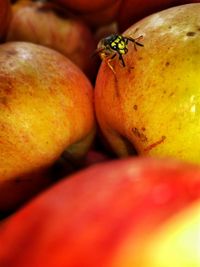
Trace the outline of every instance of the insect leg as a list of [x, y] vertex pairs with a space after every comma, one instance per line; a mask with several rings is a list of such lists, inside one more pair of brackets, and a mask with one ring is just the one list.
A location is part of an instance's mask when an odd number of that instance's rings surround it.
[[135, 42], [136, 45], [144, 47], [144, 45], [143, 44], [136, 41]]
[[111, 60], [114, 59], [115, 55], [116, 56], [116, 53], [114, 54], [110, 57]]
[[128, 39], [127, 40], [135, 43], [136, 42], [143, 38], [143, 37], [141, 34], [140, 36], [136, 38], [128, 37], [124, 37], [124, 39]]
[[108, 66], [112, 71], [114, 74], [115, 76], [116, 74], [116, 73], [112, 65], [111, 66], [111, 61], [114, 59], [117, 54], [116, 53], [114, 54], [110, 57], [106, 59], [106, 62]]
[[125, 64], [122, 54], [119, 53], [119, 59], [122, 63], [123, 67], [125, 67]]
[[126, 42], [130, 41], [134, 43], [134, 48], [137, 52], [137, 44], [139, 46], [143, 46], [141, 47], [145, 46], [141, 43], [137, 41], [143, 38], [142, 34], [141, 36], [138, 37], [134, 39], [135, 38], [127, 37], [123, 38], [128, 41]]

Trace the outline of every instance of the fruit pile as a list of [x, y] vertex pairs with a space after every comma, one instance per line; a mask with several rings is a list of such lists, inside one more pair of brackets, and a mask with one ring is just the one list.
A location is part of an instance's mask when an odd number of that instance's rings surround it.
[[82, 0], [17, 0], [0, 0], [0, 7], [0, 267], [200, 267], [200, 147], [200, 61], [200, 1], [176, 0], [137, 1], [131, 0], [100, 0], [96, 1]]

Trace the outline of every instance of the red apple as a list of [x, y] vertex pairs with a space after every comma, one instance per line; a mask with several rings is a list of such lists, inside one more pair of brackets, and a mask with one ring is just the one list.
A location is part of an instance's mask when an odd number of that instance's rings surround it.
[[71, 60], [85, 72], [90, 77], [94, 77], [97, 68], [95, 60], [91, 56], [96, 47], [96, 42], [88, 26], [78, 19], [71, 18], [63, 13], [61, 17], [62, 10], [55, 6], [50, 4], [49, 5], [41, 2], [32, 2], [22, 1], [13, 5], [13, 14], [7, 35], [7, 41], [26, 41], [46, 46], [54, 49], [60, 52]]
[[200, 2], [199, 0], [148, 0], [150, 1], [142, 0], [124, 0], [119, 12], [118, 19], [117, 18], [119, 25], [120, 31], [124, 31], [125, 30], [134, 23], [148, 15], [162, 10], [173, 6], [189, 3], [196, 3]]
[[70, 10], [79, 17], [84, 20], [92, 26], [94, 27], [107, 24], [114, 21], [118, 13], [121, 6], [122, 0], [99, 0], [95, 1], [85, 0], [54, 0], [55, 3], [60, 4], [67, 10]]
[[114, 0], [99, 0], [95, 1], [87, 0], [54, 0], [55, 3], [57, 3], [61, 4], [66, 7], [71, 9], [79, 11], [83, 13], [86, 12], [92, 12], [94, 11], [106, 9], [106, 8], [111, 6], [115, 4], [116, 1]]
[[0, 226], [0, 266], [7, 267], [83, 267], [128, 267], [132, 266], [143, 267], [190, 267], [200, 266], [199, 248], [200, 206], [200, 167], [176, 161], [141, 158], [131, 158], [99, 164], [77, 173], [69, 178], [64, 180], [41, 195], [11, 217]]
[[11, 17], [11, 5], [9, 0], [1, 0], [0, 3], [0, 41], [4, 39], [6, 33]]
[[111, 23], [116, 22], [117, 15], [119, 11], [121, 4], [121, 0], [117, 0], [119, 1], [116, 1], [111, 5], [103, 9], [102, 9], [95, 11], [89, 12], [85, 12], [78, 14], [78, 17], [82, 20], [84, 21], [93, 28], [97, 29], [102, 26], [106, 26], [110, 24]]

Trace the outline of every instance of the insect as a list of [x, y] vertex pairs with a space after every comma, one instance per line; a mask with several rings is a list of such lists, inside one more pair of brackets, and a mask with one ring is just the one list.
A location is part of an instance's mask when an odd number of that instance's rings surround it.
[[137, 46], [142, 46], [143, 48], [143, 44], [138, 41], [143, 37], [141, 36], [140, 36], [134, 39], [134, 38], [124, 36], [117, 34], [112, 34], [100, 40], [98, 44], [97, 49], [95, 53], [99, 54], [102, 60], [105, 60], [107, 64], [115, 75], [115, 71], [112, 65], [111, 66], [111, 62], [118, 54], [119, 59], [121, 62], [123, 67], [125, 67], [125, 63], [123, 57], [127, 52], [128, 54], [128, 43], [129, 41], [133, 43], [134, 45], [135, 50], [137, 50]]

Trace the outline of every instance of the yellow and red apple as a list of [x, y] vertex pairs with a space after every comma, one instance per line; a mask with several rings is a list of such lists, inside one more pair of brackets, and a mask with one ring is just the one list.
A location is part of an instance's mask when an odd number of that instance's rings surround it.
[[91, 84], [84, 74], [78, 67], [65, 57], [59, 53], [46, 47], [30, 43], [20, 42], [11, 42], [0, 45], [0, 152], [0, 210], [9, 209], [21, 202], [25, 196], [30, 195], [36, 181], [38, 188], [43, 183], [43, 179], [37, 178], [38, 174], [44, 171], [56, 161], [64, 151], [70, 160], [74, 158], [79, 158], [86, 153], [93, 139], [94, 129], [93, 93]]
[[200, 244], [199, 234], [200, 224], [200, 166], [174, 161], [143, 158], [131, 158], [99, 164], [86, 169], [62, 181], [32, 201], [22, 209], [3, 222], [0, 228], [0, 266], [7, 267], [40, 267], [44, 266], [53, 267], [73, 266], [80, 267], [128, 267], [132, 266], [143, 267], [186, 267], [191, 266], [196, 267], [200, 266], [200, 256], [199, 252]]
[[200, 31], [200, 18], [199, 14], [200, 10], [200, 4], [194, 4], [182, 5], [161, 11], [145, 18], [132, 26], [123, 33], [124, 36], [135, 38], [142, 37], [140, 41], [144, 46], [135, 48], [134, 44], [129, 41], [128, 48], [128, 52], [124, 57], [125, 67], [123, 67], [117, 55], [111, 63], [114, 69], [115, 73], [110, 69], [106, 62], [102, 62], [97, 78], [95, 92], [95, 106], [97, 118], [102, 131], [105, 137], [116, 154], [120, 156], [125, 156], [129, 155], [132, 147], [136, 149], [139, 155], [144, 155], [160, 157], [170, 157], [200, 163], [200, 152], [199, 148], [200, 140], [200, 118], [199, 114], [200, 104]]
[[91, 78], [93, 78], [97, 68], [96, 63], [91, 56], [95, 49], [96, 43], [89, 28], [81, 21], [77, 19], [71, 18], [64, 13], [62, 16], [58, 12], [62, 13], [61, 9], [52, 5], [40, 2], [22, 2], [16, 3], [13, 7], [13, 15], [7, 34], [7, 41], [26, 41], [46, 46], [54, 49], [60, 52], [74, 62], [78, 66]]

